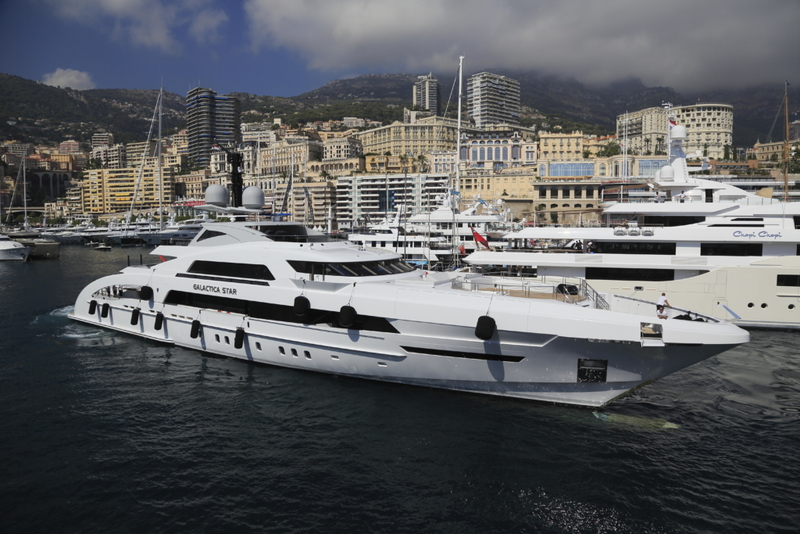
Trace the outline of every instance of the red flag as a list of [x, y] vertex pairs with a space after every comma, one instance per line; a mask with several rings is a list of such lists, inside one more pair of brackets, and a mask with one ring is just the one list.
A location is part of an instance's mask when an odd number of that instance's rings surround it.
[[488, 242], [485, 237], [481, 236], [474, 228], [471, 228], [476, 245], [480, 244], [487, 248], [488, 249], [489, 247]]
[[459, 250], [462, 256], [463, 255], [467, 252], [466, 251], [465, 246], [462, 244], [461, 246], [460, 244]]

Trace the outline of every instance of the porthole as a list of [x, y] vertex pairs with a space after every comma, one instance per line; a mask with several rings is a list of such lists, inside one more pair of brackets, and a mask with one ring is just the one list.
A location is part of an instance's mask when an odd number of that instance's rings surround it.
[[789, 304], [788, 307], [789, 310], [793, 310], [795, 307], [795, 305], [793, 304]]
[[285, 350], [283, 346], [279, 346], [279, 352], [281, 355], [285, 355]]
[[260, 342], [256, 342], [255, 345], [257, 349], [257, 350], [261, 351], [262, 349]]
[[218, 344], [220, 341], [220, 336], [217, 334], [215, 334], [215, 340]]
[[230, 345], [230, 341], [228, 336], [225, 336], [225, 343], [229, 345]]
[[310, 352], [308, 351], [304, 351], [304, 355], [306, 359], [310, 360], [311, 358]]
[[763, 309], [767, 308], [767, 304], [766, 303], [762, 303], [761, 306], [762, 310]]
[[297, 356], [298, 358], [298, 353], [296, 349], [292, 348], [291, 351], [292, 356], [296, 358]]
[[747, 307], [749, 308], [753, 308], [754, 306], [755, 305], [751, 302], [752, 303], [748, 303]]

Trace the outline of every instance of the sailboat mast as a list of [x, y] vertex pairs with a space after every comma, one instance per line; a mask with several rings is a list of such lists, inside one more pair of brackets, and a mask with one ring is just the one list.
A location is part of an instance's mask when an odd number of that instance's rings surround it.
[[783, 151], [784, 173], [783, 171], [784, 189], [784, 202], [788, 201], [788, 180], [789, 158], [789, 123], [788, 100], [788, 81], [785, 81], [785, 88], [784, 102], [785, 112], [785, 133]]
[[460, 148], [461, 126], [462, 102], [461, 103], [462, 95], [462, 68], [464, 56], [459, 56], [458, 83], [458, 99], [457, 122], [457, 131], [455, 165], [455, 172], [454, 191], [460, 191]]
[[162, 122], [163, 100], [163, 85], [160, 89], [158, 100], [158, 138], [157, 159], [159, 182], [159, 229], [164, 230], [163, 217], [163, 198], [164, 190], [163, 185], [162, 162]]

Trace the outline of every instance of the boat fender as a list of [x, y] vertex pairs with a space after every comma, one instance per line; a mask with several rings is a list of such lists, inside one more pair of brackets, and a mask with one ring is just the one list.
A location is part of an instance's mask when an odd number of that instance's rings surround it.
[[151, 300], [153, 297], [153, 289], [149, 286], [142, 286], [139, 293], [140, 298], [147, 301]]
[[234, 346], [236, 349], [240, 349], [243, 347], [243, 343], [245, 335], [245, 329], [239, 326], [236, 330], [234, 342]]
[[493, 336], [496, 329], [496, 321], [491, 316], [485, 315], [480, 317], [479, 316], [475, 330], [475, 335], [480, 339], [485, 340], [489, 340]]
[[299, 296], [294, 299], [294, 305], [293, 309], [296, 316], [303, 317], [309, 313], [310, 309], [310, 302], [308, 298], [302, 295]]
[[139, 308], [135, 308], [132, 312], [130, 322], [131, 325], [137, 325], [139, 322], [140, 313], [140, 309]]
[[154, 327], [156, 331], [160, 331], [162, 328], [163, 324], [164, 316], [162, 312], [157, 312], [155, 319], [155, 322]]
[[196, 339], [198, 337], [201, 325], [199, 320], [196, 319], [192, 321], [191, 327], [190, 336], [192, 339]]
[[338, 320], [339, 324], [347, 328], [351, 327], [355, 324], [357, 317], [357, 313], [354, 307], [346, 305], [341, 307], [339, 314]]
[[104, 318], [108, 317], [110, 307], [109, 303], [105, 302], [107, 303], [103, 303], [101, 310], [101, 317]]
[[89, 315], [94, 315], [96, 311], [97, 307], [97, 301], [95, 300], [91, 300], [89, 304], [89, 312], [88, 310]]

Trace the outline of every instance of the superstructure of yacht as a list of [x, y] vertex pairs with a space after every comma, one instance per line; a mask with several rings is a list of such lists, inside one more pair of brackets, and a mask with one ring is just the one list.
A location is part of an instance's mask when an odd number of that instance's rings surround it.
[[509, 291], [486, 291], [453, 273], [434, 273], [415, 269], [394, 252], [340, 241], [293, 223], [248, 221], [208, 223], [188, 246], [158, 246], [152, 253], [155, 258], [172, 258], [152, 265], [132, 266], [91, 283], [77, 297], [72, 319], [156, 341], [253, 362], [374, 380], [575, 405], [599, 407], [636, 388], [750, 340], [747, 332], [734, 325], [712, 319], [696, 321], [660, 320], [652, 313], [627, 313], [514, 295]]
[[[508, 246], [503, 250], [477, 252], [464, 260], [479, 269], [503, 267], [508, 270], [535, 268], [540, 275], [584, 278], [597, 290], [655, 301], [664, 292], [671, 303], [748, 327], [800, 329], [800, 204], [742, 190], [728, 182], [700, 179], [689, 174], [681, 144], [686, 137], [685, 127], [672, 126], [670, 164], [659, 170], [650, 185], [653, 192], [649, 201], [608, 203], [603, 212], [605, 227], [529, 227], [507, 235]], [[551, 253], [541, 250], [542, 242], [580, 243], [579, 253]]]

